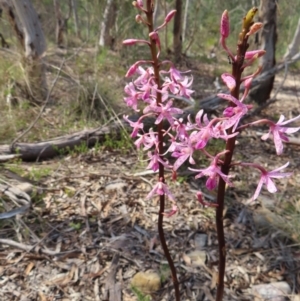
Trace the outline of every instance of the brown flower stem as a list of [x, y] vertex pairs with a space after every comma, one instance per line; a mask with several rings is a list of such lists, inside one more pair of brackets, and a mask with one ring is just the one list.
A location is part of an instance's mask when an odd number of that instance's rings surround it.
[[164, 198], [166, 197], [163, 195], [161, 196], [160, 197], [160, 207], [158, 221], [158, 229], [160, 240], [164, 253], [169, 265], [171, 272], [175, 293], [175, 299], [176, 301], [180, 301], [180, 297], [179, 284], [177, 277], [176, 269], [173, 261], [169, 252], [166, 242], [164, 234], [163, 225], [163, 215], [165, 202]]
[[[171, 271], [172, 279], [175, 291], [175, 300], [180, 301], [180, 297], [179, 284], [177, 277], [176, 269], [173, 261], [170, 254], [166, 241], [163, 228], [163, 221], [165, 205], [165, 195], [160, 195], [160, 204], [158, 220], [158, 231], [160, 240], [164, 253], [169, 265]], [[150, 39], [150, 45], [152, 61], [154, 72], [155, 79], [157, 86], [158, 90], [161, 90], [161, 85], [159, 73], [159, 61], [157, 55], [157, 46], [154, 40]], [[153, 32], [154, 29], [153, 24], [153, 13], [154, 9], [153, 0], [147, 0], [147, 11], [146, 13], [149, 33]], [[163, 156], [163, 121], [161, 121], [157, 127], [159, 146], [158, 146], [161, 157]], [[159, 181], [165, 182], [164, 173], [164, 168], [163, 164], [159, 162]], [[158, 91], [156, 101], [157, 105], [160, 105], [162, 101], [162, 95]]]
[[[218, 284], [217, 288], [216, 301], [222, 301], [224, 292], [224, 281], [226, 261], [226, 250], [224, 233], [223, 216], [224, 204], [226, 185], [225, 181], [220, 177], [219, 178], [217, 197], [217, 201], [218, 207], [216, 207], [216, 224], [218, 240], [219, 260], [219, 265]], [[252, 24], [252, 20], [255, 13], [249, 17], [249, 12], [244, 19], [242, 31], [239, 35], [239, 38], [237, 46], [237, 56], [236, 60], [232, 64], [232, 74], [235, 79], [236, 83], [236, 87], [230, 94], [237, 99], [239, 99], [241, 81], [241, 77], [243, 72], [243, 66], [245, 54], [249, 46], [247, 42], [248, 38], [247, 34]], [[236, 137], [232, 137], [226, 141], [226, 150], [228, 151], [225, 155], [223, 163], [221, 167], [221, 171], [226, 175], [228, 175], [230, 170], [232, 158], [235, 146]], [[232, 128], [228, 130], [229, 136], [232, 132]], [[254, 8], [252, 10], [256, 9], [255, 12], [258, 9]]]

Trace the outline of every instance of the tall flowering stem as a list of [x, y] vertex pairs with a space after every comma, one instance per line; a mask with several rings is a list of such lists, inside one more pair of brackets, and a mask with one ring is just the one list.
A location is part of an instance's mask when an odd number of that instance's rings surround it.
[[[158, 182], [149, 193], [147, 197], [158, 196], [160, 205], [158, 215], [158, 230], [160, 241], [171, 271], [175, 292], [175, 300], [180, 301], [179, 283], [177, 277], [175, 266], [170, 254], [166, 241], [163, 228], [163, 222], [164, 216], [171, 216], [177, 212], [177, 208], [175, 200], [168, 187], [165, 180], [165, 168], [173, 168], [164, 157], [164, 135], [170, 131], [175, 124], [176, 119], [173, 115], [183, 112], [180, 109], [173, 107], [173, 103], [169, 96], [169, 90], [176, 94], [181, 93], [191, 93], [192, 91], [188, 89], [189, 81], [184, 81], [184, 77], [176, 70], [171, 62], [167, 61], [161, 62], [159, 59], [161, 48], [159, 34], [159, 30], [165, 27], [167, 23], [171, 21], [176, 12], [175, 10], [171, 11], [165, 18], [164, 23], [155, 29], [153, 24], [154, 0], [146, 0], [145, 6], [143, 0], [133, 1], [133, 4], [138, 10], [140, 14], [136, 16], [136, 21], [141, 24], [148, 27], [149, 36], [149, 40], [130, 39], [123, 41], [124, 45], [144, 44], [149, 46], [151, 54], [151, 60], [139, 60], [129, 68], [126, 77], [138, 74], [138, 79], [126, 85], [125, 91], [128, 96], [124, 99], [127, 105], [138, 111], [138, 103], [143, 102], [146, 106], [143, 110], [143, 114], [137, 122], [132, 122], [127, 116], [123, 116], [133, 129], [131, 137], [139, 137], [135, 143], [139, 149], [142, 145], [144, 150], [149, 150], [148, 154], [150, 161], [147, 168], [158, 172]], [[143, 120], [147, 117], [153, 115], [157, 118], [155, 122], [156, 127], [155, 131], [151, 128], [148, 133], [144, 131]], [[162, 65], [170, 65], [170, 70], [164, 73], [170, 74], [170, 77], [165, 77], [165, 80], [161, 80], [160, 75], [164, 70], [160, 70]], [[165, 205], [166, 195], [170, 199], [173, 204], [171, 212], [165, 213]], [[163, 126], [166, 121], [170, 124], [169, 130], [165, 131]], [[146, 70], [140, 65], [151, 65]]]
[[[219, 266], [218, 283], [216, 301], [221, 301], [223, 297], [224, 289], [225, 264], [226, 262], [226, 248], [225, 243], [223, 219], [224, 203], [226, 186], [226, 182], [220, 176], [218, 185], [217, 194], [216, 221], [219, 249]], [[249, 33], [250, 29], [253, 24], [253, 18], [258, 8], [252, 8], [244, 18], [242, 30], [239, 36], [237, 47], [237, 53], [232, 62], [232, 77], [235, 81], [235, 87], [229, 92], [235, 99], [239, 99], [242, 74], [244, 70], [244, 62], [247, 50], [249, 46], [248, 41]], [[228, 175], [230, 170], [236, 139], [236, 135], [227, 140], [226, 145], [226, 152], [223, 163], [221, 167], [222, 174]], [[229, 20], [227, 11], [222, 14], [226, 16], [221, 20], [221, 39], [224, 43], [229, 33]], [[232, 134], [234, 126], [233, 126], [227, 130], [228, 135]], [[222, 28], [225, 29], [225, 36], [222, 32]], [[229, 51], [228, 54], [231, 58], [232, 55]], [[225, 18], [225, 23], [222, 24]], [[223, 47], [226, 51], [227, 48]]]
[[[179, 284], [178, 280], [175, 266], [171, 256], [167, 245], [163, 228], [163, 222], [165, 207], [165, 194], [161, 194], [159, 197], [159, 201], [160, 205], [158, 216], [158, 231], [160, 240], [164, 253], [169, 265], [171, 271], [172, 279], [175, 291], [175, 297], [176, 301], [180, 300]], [[160, 76], [159, 72], [160, 66], [158, 58], [157, 47], [157, 43], [155, 39], [150, 39], [151, 43], [150, 47], [154, 74], [154, 79], [157, 85], [157, 90], [161, 91], [162, 88], [160, 80]], [[153, 32], [154, 28], [153, 21], [153, 11], [154, 13], [153, 1], [147, 0], [147, 12], [146, 12], [149, 34]], [[162, 157], [164, 152], [163, 149], [163, 124], [164, 120], [161, 120], [157, 126], [157, 132], [159, 144], [158, 145], [158, 152], [160, 157]], [[164, 166], [159, 160], [159, 180], [163, 183], [165, 182], [164, 173]], [[156, 99], [156, 105], [159, 106], [162, 104], [162, 94], [159, 92], [157, 92]]]

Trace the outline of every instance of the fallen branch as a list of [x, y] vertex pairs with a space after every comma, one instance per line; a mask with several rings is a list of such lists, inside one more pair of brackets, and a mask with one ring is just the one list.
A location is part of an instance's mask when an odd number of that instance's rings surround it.
[[[31, 206], [31, 199], [29, 195], [23, 191], [18, 188], [11, 185], [4, 181], [4, 180], [0, 179], [1, 183], [0, 184], [0, 192], [1, 192], [9, 198], [12, 202], [18, 206], [22, 203], [23, 206], [10, 210], [9, 209], [11, 208], [4, 208], [9, 211], [0, 214], [0, 220], [3, 219], [7, 219], [15, 216], [21, 214], [23, 214], [28, 211]], [[4, 207], [5, 207], [5, 204], [3, 200], [2, 202]]]

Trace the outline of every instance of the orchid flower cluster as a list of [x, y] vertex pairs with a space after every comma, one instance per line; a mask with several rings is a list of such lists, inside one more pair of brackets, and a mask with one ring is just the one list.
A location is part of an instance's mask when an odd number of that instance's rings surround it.
[[[194, 123], [190, 116], [186, 122], [179, 116], [184, 112], [173, 105], [173, 95], [189, 98], [194, 91], [190, 89], [194, 78], [187, 72], [180, 72], [169, 60], [159, 61], [161, 46], [159, 33], [172, 19], [177, 11], [173, 10], [165, 17], [164, 23], [156, 28], [152, 28], [147, 19], [149, 12], [145, 7], [142, 0], [132, 2], [140, 13], [136, 17], [136, 21], [149, 27], [149, 40], [131, 39], [125, 40], [122, 44], [127, 45], [145, 44], [150, 47], [152, 55], [152, 60], [140, 60], [134, 63], [127, 72], [126, 76], [135, 78], [125, 86], [126, 96], [124, 100], [127, 106], [138, 112], [142, 109], [142, 114], [137, 121], [131, 121], [126, 115], [124, 118], [132, 128], [131, 138], [136, 138], [135, 144], [137, 148], [148, 152], [149, 162], [147, 168], [157, 172], [161, 166], [173, 170], [173, 176], [184, 162], [188, 161], [192, 165], [196, 164], [193, 156], [195, 151], [201, 151], [210, 161], [210, 165], [204, 169], [189, 168], [197, 173], [196, 178], [206, 177], [206, 187], [210, 190], [215, 189], [221, 177], [229, 186], [233, 185], [230, 176], [222, 172], [221, 167], [223, 163], [222, 158], [229, 150], [223, 151], [217, 154], [210, 154], [205, 148], [211, 139], [221, 139], [227, 141], [238, 135], [245, 127], [258, 124], [266, 124], [269, 128], [269, 132], [262, 136], [263, 140], [273, 137], [277, 155], [281, 154], [283, 150], [283, 141], [288, 141], [287, 134], [297, 132], [300, 127], [293, 128], [286, 125], [300, 118], [300, 116], [285, 121], [282, 115], [277, 123], [266, 119], [253, 122], [247, 125], [240, 125], [240, 121], [253, 106], [243, 103], [249, 92], [252, 80], [258, 74], [260, 69], [252, 74], [239, 79], [239, 84], [243, 83], [245, 87], [243, 94], [239, 100], [231, 94], [219, 93], [218, 96], [228, 102], [228, 107], [223, 111], [223, 116], [211, 119], [201, 110], [196, 114]], [[258, 197], [263, 184], [271, 194], [277, 191], [276, 187], [272, 179], [288, 177], [291, 173], [281, 171], [288, 166], [288, 162], [282, 166], [272, 171], [267, 171], [263, 166], [253, 163], [241, 162], [230, 164], [256, 168], [260, 174], [260, 179], [252, 200]], [[227, 48], [226, 41], [229, 35], [229, 21], [228, 12], [226, 11], [222, 14], [220, 29], [220, 44], [227, 53], [233, 65], [239, 59]], [[160, 177], [157, 183], [146, 197], [150, 198], [156, 195], [166, 195], [173, 204], [172, 211], [165, 215], [173, 215], [177, 210], [175, 199], [167, 185], [164, 178]], [[243, 61], [242, 70], [252, 65], [254, 61], [266, 52], [262, 50], [247, 51]], [[148, 131], [144, 131], [144, 119], [150, 116], [155, 117], [155, 125], [157, 126], [167, 121], [169, 128], [156, 131], [152, 128]], [[235, 76], [225, 72], [221, 77], [230, 92], [234, 91], [237, 85]], [[247, 35], [253, 35], [262, 27], [262, 23], [253, 23]], [[173, 165], [166, 159], [167, 152], [176, 159]], [[196, 196], [202, 204], [208, 205], [202, 199], [201, 191]], [[162, 152], [162, 146], [167, 139], [170, 143]], [[168, 70], [161, 70], [164, 66]], [[218, 204], [209, 204], [214, 207]], [[142, 17], [144, 12], [146, 18]]]

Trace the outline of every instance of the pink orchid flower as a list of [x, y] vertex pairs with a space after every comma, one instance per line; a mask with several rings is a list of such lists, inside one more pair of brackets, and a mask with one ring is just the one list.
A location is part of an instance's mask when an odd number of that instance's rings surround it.
[[164, 161], [161, 157], [157, 152], [152, 153], [151, 151], [148, 152], [148, 156], [150, 159], [150, 161], [146, 169], [152, 169], [153, 171], [157, 171], [159, 168], [159, 163], [161, 163], [164, 167], [169, 168], [171, 167], [168, 164], [168, 162]]
[[233, 184], [229, 181], [230, 176], [228, 176], [223, 173], [218, 165], [218, 161], [220, 156], [226, 153], [228, 151], [223, 151], [215, 156], [212, 161], [210, 166], [208, 168], [202, 169], [196, 169], [188, 168], [193, 171], [199, 172], [199, 174], [195, 176], [196, 179], [205, 176], [209, 177], [208, 178], [206, 184], [207, 189], [212, 190], [217, 186], [218, 178], [221, 177], [229, 186], [233, 186]]
[[146, 198], [149, 199], [156, 195], [164, 195], [168, 196], [170, 200], [175, 201], [175, 199], [171, 192], [169, 191], [168, 186], [164, 183], [163, 183], [161, 179], [160, 180], [153, 188], [149, 193]]
[[131, 137], [133, 138], [137, 136], [138, 132], [141, 128], [142, 131], [144, 124], [142, 122], [142, 118], [139, 118], [137, 122], [132, 121], [127, 117], [130, 117], [125, 115], [124, 114], [123, 119], [126, 120], [133, 129], [132, 134], [131, 132]]
[[288, 136], [285, 134], [289, 134], [297, 132], [300, 128], [300, 127], [284, 127], [284, 124], [285, 125], [299, 119], [300, 115], [297, 116], [289, 120], [284, 121], [285, 117], [281, 115], [277, 123], [273, 123], [272, 121], [269, 121], [270, 127], [269, 132], [261, 137], [262, 140], [265, 140], [269, 138], [271, 133], [273, 136], [274, 142], [276, 150], [277, 155], [281, 155], [283, 151], [283, 145], [282, 141], [286, 141], [285, 142], [289, 141]]
[[241, 163], [242, 166], [247, 166], [254, 167], [260, 170], [261, 174], [261, 176], [256, 190], [252, 198], [252, 200], [253, 200], [257, 199], [261, 191], [263, 185], [265, 185], [267, 189], [270, 193], [274, 193], [277, 192], [277, 188], [272, 180], [272, 178], [277, 178], [277, 179], [291, 176], [293, 174], [290, 172], [283, 173], [280, 171], [284, 169], [289, 165], [288, 161], [286, 164], [282, 166], [271, 171], [268, 171], [261, 166], [257, 164], [253, 163]]
[[188, 140], [184, 143], [178, 143], [176, 146], [176, 150], [173, 152], [172, 157], [178, 158], [175, 162], [173, 166], [173, 170], [176, 171], [188, 158], [190, 164], [195, 164], [195, 162], [192, 156], [195, 150], [191, 143], [191, 141], [190, 139], [186, 139]]
[[239, 123], [241, 118], [247, 113], [249, 108], [252, 108], [252, 105], [246, 105], [244, 104], [233, 96], [228, 94], [220, 93], [217, 96], [224, 99], [228, 100], [232, 102], [237, 106], [233, 107], [229, 107], [224, 110], [223, 114], [224, 116], [229, 118], [228, 120], [224, 122], [224, 126], [228, 129], [228, 128], [233, 127], [232, 131], [235, 132], [236, 129]]
[[145, 114], [152, 112], [158, 113], [157, 120], [156, 118], [155, 124], [159, 124], [163, 119], [167, 119], [171, 126], [174, 124], [174, 119], [172, 115], [175, 114], [182, 114], [183, 112], [182, 110], [178, 108], [172, 107], [173, 103], [170, 99], [165, 105], [161, 104], [158, 107], [155, 102], [153, 104], [146, 107], [143, 112]]

